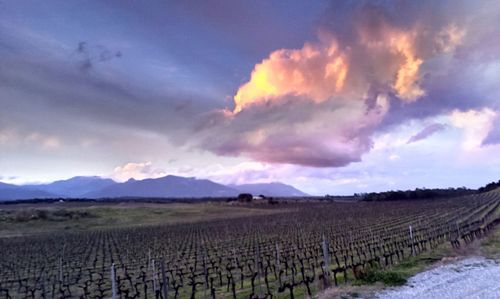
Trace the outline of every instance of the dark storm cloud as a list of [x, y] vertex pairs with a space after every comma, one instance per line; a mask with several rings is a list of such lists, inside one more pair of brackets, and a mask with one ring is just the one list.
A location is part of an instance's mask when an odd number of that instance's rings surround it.
[[[194, 125], [202, 115], [225, 104], [224, 97], [231, 94], [257, 60], [279, 45], [292, 45], [301, 43], [311, 32], [311, 25], [325, 6], [319, 2], [305, 12], [304, 4], [281, 1], [268, 4], [264, 2], [254, 6], [236, 2], [212, 1], [172, 1], [143, 3], [115, 1], [101, 2], [88, 2], [83, 6], [65, 1], [55, 1], [39, 7], [26, 2], [6, 5], [0, 13], [0, 104], [5, 108], [0, 111], [3, 127], [22, 126], [27, 130], [48, 127], [70, 136], [68, 124], [84, 127], [114, 127], [150, 131], [161, 134], [180, 144], [197, 132]], [[301, 19], [289, 20], [288, 15], [301, 15]], [[288, 26], [292, 23], [298, 30], [289, 33]], [[203, 7], [218, 7], [217, 12], [211, 12]], [[276, 28], [276, 31], [267, 31], [263, 28]], [[284, 10], [282, 14], [276, 14], [280, 8]]]
[[327, 102], [317, 105], [305, 99], [289, 96], [287, 100], [280, 103], [267, 103], [244, 110], [236, 115], [228, 115], [228, 111], [220, 111], [212, 113], [198, 125], [196, 137], [191, 140], [193, 146], [204, 148], [222, 156], [238, 156], [243, 155], [258, 161], [273, 163], [284, 163], [317, 167], [341, 167], [360, 160], [362, 155], [370, 150], [372, 146], [372, 141], [370, 137], [373, 132], [373, 125], [377, 123], [384, 113], [383, 101], [373, 104], [347, 100], [343, 101]]
[[[69, 49], [58, 48], [50, 50], [49, 45], [44, 41], [23, 40], [23, 36], [8, 39], [4, 34], [3, 42], [11, 44], [15, 51], [0, 50], [0, 116], [2, 129], [15, 129], [27, 132], [33, 131], [54, 133], [63, 138], [73, 138], [77, 136], [73, 130], [83, 130], [91, 136], [93, 128], [104, 128], [108, 127], [155, 132], [169, 138], [182, 140], [190, 134], [183, 131], [188, 128], [186, 124], [200, 112], [212, 108], [207, 106], [208, 101], [201, 101], [196, 105], [188, 104], [201, 97], [174, 92], [158, 94], [142, 87], [135, 82], [132, 76], [116, 72], [111, 77], [100, 69], [92, 72], [82, 72], [79, 57], [74, 57]], [[91, 58], [90, 64], [96, 61], [108, 61], [119, 55], [119, 52], [112, 52], [101, 46], [90, 51], [85, 44], [79, 44], [79, 52]], [[41, 49], [50, 53], [42, 55]]]

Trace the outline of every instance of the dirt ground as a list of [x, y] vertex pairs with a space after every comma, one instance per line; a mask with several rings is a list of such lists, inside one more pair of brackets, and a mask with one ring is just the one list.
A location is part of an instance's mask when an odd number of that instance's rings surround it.
[[375, 298], [385, 299], [408, 298], [438, 298], [443, 299], [466, 298], [496, 299], [500, 297], [500, 261], [497, 261], [476, 256], [458, 260], [418, 274], [411, 278], [406, 285], [400, 287], [390, 288], [376, 293]]

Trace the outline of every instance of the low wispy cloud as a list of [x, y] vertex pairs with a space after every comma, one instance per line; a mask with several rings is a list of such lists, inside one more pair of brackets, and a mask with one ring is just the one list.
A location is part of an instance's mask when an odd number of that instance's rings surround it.
[[483, 139], [482, 144], [483, 145], [487, 146], [488, 145], [495, 145], [500, 144], [500, 113], [497, 112], [495, 118], [492, 123], [492, 126], [487, 136]]
[[444, 130], [446, 127], [446, 125], [438, 123], [435, 123], [427, 126], [419, 132], [412, 136], [411, 136], [407, 142], [407, 144], [413, 143], [418, 141], [423, 140], [440, 131]]
[[34, 131], [28, 132], [22, 132], [18, 130], [14, 129], [4, 129], [0, 128], [0, 147], [9, 148], [21, 147], [48, 150], [54, 150], [58, 149], [63, 145], [59, 137]]
[[494, 131], [494, 127], [495, 121], [498, 115], [497, 111], [490, 108], [484, 108], [482, 109], [471, 109], [466, 111], [462, 111], [457, 109], [451, 113], [450, 117], [452, 125], [462, 130], [463, 132], [463, 136], [462, 147], [466, 150], [474, 150], [480, 148], [490, 136], [490, 132]]

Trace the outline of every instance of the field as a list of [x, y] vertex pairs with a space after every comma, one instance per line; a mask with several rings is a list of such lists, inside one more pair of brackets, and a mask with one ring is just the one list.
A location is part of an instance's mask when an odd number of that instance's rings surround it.
[[267, 210], [256, 207], [234, 207], [226, 204], [207, 202], [194, 204], [178, 203], [163, 204], [155, 203], [140, 203], [136, 202], [118, 203], [78, 202], [64, 202], [66, 203], [42, 204], [21, 204], [0, 206], [0, 236], [21, 236], [66, 231], [86, 231], [98, 229], [120, 228], [197, 222], [256, 215], [265, 215], [279, 212], [279, 210]]
[[[455, 248], [461, 248], [490, 232], [500, 221], [500, 191], [445, 199], [381, 202], [292, 202], [272, 205], [256, 204], [199, 203], [195, 204], [110, 203], [72, 203], [0, 205], [0, 298], [271, 298], [302, 298], [316, 295], [325, 288], [377, 280], [397, 283], [399, 277], [386, 269], [395, 269], [399, 271], [437, 248], [449, 243]], [[498, 243], [490, 242], [486, 246], [492, 255], [498, 252]]]

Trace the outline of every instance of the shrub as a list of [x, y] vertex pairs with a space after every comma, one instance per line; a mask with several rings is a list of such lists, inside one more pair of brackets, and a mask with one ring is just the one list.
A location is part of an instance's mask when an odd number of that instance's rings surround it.
[[268, 203], [268, 204], [273, 205], [280, 203], [276, 200], [275, 200], [271, 197], [267, 199]]
[[238, 201], [243, 202], [250, 202], [254, 199], [253, 198], [252, 194], [248, 193], [242, 193], [238, 195]]
[[36, 217], [39, 219], [45, 220], [48, 219], [48, 212], [45, 210], [36, 210], [35, 213]]
[[28, 210], [21, 210], [17, 212], [16, 212], [14, 216], [14, 221], [19, 222], [25, 222], [30, 220], [31, 218], [32, 220], [32, 212]]
[[378, 282], [382, 282], [387, 285], [396, 286], [402, 285], [407, 282], [406, 278], [401, 274], [397, 272], [389, 270], [387, 271], [383, 271], [372, 269], [363, 274], [360, 278], [364, 283], [372, 284]]

